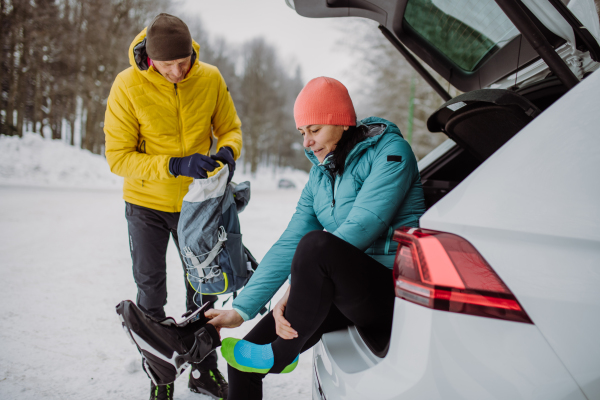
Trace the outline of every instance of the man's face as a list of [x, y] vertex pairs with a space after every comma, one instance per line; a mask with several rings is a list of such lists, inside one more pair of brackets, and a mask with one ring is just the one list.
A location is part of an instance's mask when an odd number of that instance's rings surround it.
[[186, 58], [169, 61], [159, 61], [151, 60], [154, 66], [162, 76], [163, 76], [170, 82], [175, 84], [178, 83], [184, 79], [191, 66], [191, 56], [186, 57]]

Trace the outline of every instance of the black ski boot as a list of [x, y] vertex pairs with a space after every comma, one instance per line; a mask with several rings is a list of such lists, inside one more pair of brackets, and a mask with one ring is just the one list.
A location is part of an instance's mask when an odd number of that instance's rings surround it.
[[216, 369], [201, 371], [195, 368], [194, 364], [190, 374], [188, 386], [190, 391], [210, 396], [215, 399], [220, 399], [227, 400], [228, 396], [228, 383], [227, 383], [218, 369]]
[[141, 353], [143, 360], [142, 366], [154, 384], [159, 386], [172, 384], [175, 380], [190, 364], [199, 363], [217, 347], [221, 344], [219, 335], [213, 325], [208, 324], [204, 312], [209, 303], [190, 314], [182, 321], [177, 322], [172, 318], [157, 320], [145, 314], [132, 301], [122, 301], [116, 308], [117, 313], [120, 317], [125, 331]]
[[157, 386], [151, 383], [151, 389], [150, 400], [173, 400], [174, 387], [174, 383], [163, 385], [159, 385]]

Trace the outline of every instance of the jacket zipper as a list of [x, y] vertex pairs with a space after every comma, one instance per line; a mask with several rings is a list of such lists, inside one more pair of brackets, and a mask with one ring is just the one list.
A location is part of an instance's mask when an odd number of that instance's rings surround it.
[[[176, 103], [177, 117], [177, 121], [178, 133], [180, 137], [180, 141], [181, 157], [184, 157], [185, 155], [184, 151], [183, 136], [181, 128], [180, 104], [180, 102], [178, 94], [178, 88], [176, 82], [174, 85]], [[178, 198], [179, 199], [181, 198], [182, 190], [183, 180], [180, 180], [180, 184]], [[178, 203], [179, 205], [179, 200]]]
[[335, 204], [335, 177], [331, 180], [332, 186], [332, 196], [331, 211], [331, 215], [333, 215], [333, 211]]
[[335, 176], [333, 178], [329, 177], [329, 173], [328, 176], [331, 181], [332, 185], [332, 199], [330, 216], [332, 216], [337, 227], [339, 227], [339, 225], [336, 218], [334, 214], [335, 202], [335, 194], [336, 190], [335, 179], [336, 179]]

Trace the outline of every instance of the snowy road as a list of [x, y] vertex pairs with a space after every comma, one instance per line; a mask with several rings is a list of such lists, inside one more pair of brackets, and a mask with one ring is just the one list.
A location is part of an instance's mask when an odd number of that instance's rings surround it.
[[[147, 399], [149, 390], [149, 379], [139, 367], [139, 355], [121, 329], [113, 307], [122, 299], [135, 299], [136, 290], [131, 271], [124, 206], [120, 190], [53, 189], [0, 186], [0, 399]], [[293, 212], [300, 191], [254, 190], [249, 207], [240, 215], [245, 244], [260, 260], [284, 230]], [[265, 382], [265, 399], [310, 399], [311, 355], [304, 353], [295, 372], [287, 375], [268, 377]], [[183, 271], [172, 242], [168, 254], [168, 284], [169, 302], [166, 307], [167, 315], [178, 316], [185, 312]], [[209, 399], [187, 390], [187, 372], [176, 381], [175, 399]], [[234, 330], [224, 331], [226, 336], [242, 337], [256, 321]], [[220, 370], [226, 373], [225, 362], [220, 358]]]

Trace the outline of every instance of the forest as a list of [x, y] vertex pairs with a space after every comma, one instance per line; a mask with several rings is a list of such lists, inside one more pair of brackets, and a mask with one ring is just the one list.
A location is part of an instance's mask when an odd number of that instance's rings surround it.
[[[132, 39], [160, 12], [174, 10], [174, 0], [0, 0], [0, 134], [22, 136], [24, 132], [34, 132], [49, 138], [61, 140], [98, 154], [104, 154], [103, 124], [107, 98], [116, 75], [129, 66], [127, 52]], [[285, 67], [277, 49], [262, 37], [247, 38], [241, 46], [234, 46], [222, 38], [213, 36], [202, 27], [202, 15], [187, 15], [185, 19], [195, 40], [201, 44], [200, 60], [218, 67], [227, 82], [241, 120], [244, 137], [243, 166], [254, 173], [260, 165], [306, 169], [310, 167], [297, 136], [289, 133], [295, 131], [292, 111], [295, 98], [310, 77], [304, 77], [299, 64], [295, 68]], [[359, 118], [376, 115], [397, 123], [419, 159], [445, 139], [442, 133], [432, 134], [426, 130], [426, 118], [442, 104], [441, 98], [430, 88], [381, 34], [373, 21], [352, 19], [339, 25], [347, 38], [342, 45], [355, 56], [356, 62], [348, 66], [348, 77], [358, 83], [361, 88], [355, 100]], [[459, 93], [440, 78], [440, 82], [453, 96]]]
[[[0, 101], [0, 134], [21, 136], [25, 132], [33, 132], [55, 139], [59, 139], [97, 154], [104, 154], [103, 124], [107, 98], [116, 75], [130, 65], [127, 55], [130, 42], [156, 14], [173, 6], [169, 0], [0, 0], [0, 64], [0, 83], [2, 94]], [[244, 44], [242, 53], [232, 51], [224, 40], [218, 38], [212, 41], [202, 27], [199, 18], [186, 19], [193, 38], [202, 38], [200, 59], [219, 68], [227, 83], [243, 123], [244, 141], [244, 164], [254, 173], [260, 163], [278, 166], [289, 166], [306, 169], [308, 165], [301, 148], [292, 144], [298, 138], [288, 133], [294, 126], [291, 111], [296, 96], [303, 86], [299, 69], [290, 72], [283, 69], [275, 49], [262, 38], [251, 38]], [[241, 72], [235, 70], [240, 58], [243, 67]]]

